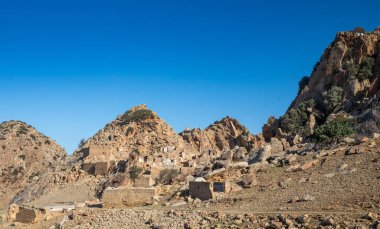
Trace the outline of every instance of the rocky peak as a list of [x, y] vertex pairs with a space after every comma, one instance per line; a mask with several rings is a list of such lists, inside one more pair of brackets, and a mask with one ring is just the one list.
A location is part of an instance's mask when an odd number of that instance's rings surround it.
[[132, 108], [123, 114], [118, 116], [117, 119], [106, 125], [106, 127], [101, 130], [86, 142], [84, 146], [79, 150], [87, 149], [93, 146], [103, 146], [108, 148], [106, 155], [100, 157], [98, 156], [90, 156], [85, 159], [87, 160], [96, 161], [127, 159], [132, 152], [137, 153], [141, 156], [158, 155], [163, 152], [171, 154], [192, 150], [190, 145], [186, 144], [171, 127], [154, 112], [146, 107], [146, 105], [141, 105]]

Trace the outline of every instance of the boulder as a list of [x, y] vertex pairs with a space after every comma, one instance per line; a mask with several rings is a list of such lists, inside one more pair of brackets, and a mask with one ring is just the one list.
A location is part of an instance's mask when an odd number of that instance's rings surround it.
[[265, 141], [269, 142], [271, 138], [275, 135], [276, 131], [276, 130], [279, 126], [279, 122], [278, 121], [275, 117], [271, 116], [268, 120], [266, 124], [263, 126], [262, 130], [262, 134], [265, 140]]
[[318, 164], [319, 160], [317, 159], [310, 161], [306, 163], [301, 166], [301, 170], [305, 170], [309, 169], [314, 166]]
[[242, 186], [245, 188], [249, 188], [255, 186], [259, 185], [258, 184], [257, 177], [253, 170], [250, 170], [249, 173], [245, 174], [241, 182]]
[[216, 175], [224, 173], [226, 169], [224, 168], [220, 168], [222, 169], [217, 169], [211, 172], [204, 176], [205, 178], [209, 178]]
[[271, 155], [271, 149], [272, 149], [270, 144], [268, 144], [258, 149], [254, 150], [251, 152], [250, 153], [250, 164], [255, 163], [266, 161]]
[[240, 169], [248, 167], [248, 162], [244, 161], [242, 162], [240, 162], [228, 164], [228, 167], [231, 168], [236, 169]]
[[222, 155], [221, 158], [224, 160], [231, 161], [234, 155], [234, 151], [230, 150], [227, 150], [229, 151], [225, 151]]
[[285, 138], [281, 138], [280, 140], [283, 146], [283, 149], [286, 150], [289, 148], [290, 148], [290, 144], [289, 143]]
[[238, 161], [242, 159], [243, 157], [244, 159], [244, 156], [248, 154], [248, 153], [247, 149], [243, 147], [239, 147], [235, 153], [233, 155], [233, 159], [236, 161]]
[[283, 143], [279, 139], [275, 138], [271, 138], [270, 143], [271, 149], [271, 153], [277, 153], [283, 151], [284, 151]]

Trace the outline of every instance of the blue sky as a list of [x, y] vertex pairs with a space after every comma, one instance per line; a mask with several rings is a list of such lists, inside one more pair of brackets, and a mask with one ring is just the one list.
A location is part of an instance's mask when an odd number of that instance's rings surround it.
[[270, 115], [281, 116], [297, 93], [298, 81], [303, 75], [309, 75], [314, 65], [338, 31], [350, 30], [359, 25], [370, 31], [380, 24], [380, 1], [325, 0], [313, 1], [248, 1], [226, 0], [118, 1], [83, 1], [79, 0], [35, 1], [23, 1], [14, 0], [0, 2], [0, 121], [21, 120], [33, 125], [40, 131], [54, 139], [70, 153], [75, 149], [81, 138], [88, 138], [130, 107], [144, 103], [154, 110], [178, 132], [187, 127], [205, 127], [227, 115], [237, 118], [254, 133], [258, 133]]

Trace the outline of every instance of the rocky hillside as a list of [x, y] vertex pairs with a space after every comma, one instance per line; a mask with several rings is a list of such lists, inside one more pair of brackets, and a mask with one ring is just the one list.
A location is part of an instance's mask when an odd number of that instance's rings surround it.
[[45, 174], [49, 170], [54, 170], [57, 163], [66, 157], [65, 151], [53, 140], [40, 133], [34, 128], [31, 126], [19, 121], [8, 121], [0, 124], [0, 199], [5, 201], [1, 204], [7, 204], [11, 197], [17, 193], [21, 189], [28, 184], [36, 182], [40, 179], [41, 175]]
[[[181, 171], [189, 170], [204, 174], [209, 172], [216, 160], [219, 168], [226, 167], [232, 158], [236, 162], [249, 157], [248, 152], [259, 144], [259, 137], [254, 136], [235, 119], [228, 117], [216, 122], [204, 130], [197, 129], [185, 131], [179, 135], [163, 120], [154, 112], [149, 110], [144, 104], [133, 108], [118, 117], [85, 142], [73, 155], [64, 160], [54, 169], [40, 177], [38, 181], [27, 185], [15, 196], [14, 201], [20, 204], [32, 203], [38, 205], [42, 203], [57, 204], [52, 196], [59, 196], [62, 190], [70, 186], [71, 189], [80, 189], [83, 194], [79, 196], [75, 195], [76, 199], [81, 201], [101, 195], [102, 191], [109, 186], [115, 187], [131, 182], [131, 175], [137, 167], [141, 169], [138, 173], [151, 174], [158, 186], [168, 182], [181, 182], [185, 179], [183, 175], [177, 173]], [[161, 171], [171, 171], [173, 178], [178, 175], [175, 181], [161, 178]], [[96, 165], [93, 171], [87, 167]]]
[[[379, 89], [380, 85], [380, 27], [371, 32], [365, 32], [357, 29], [353, 31], [343, 32], [339, 32], [334, 40], [326, 49], [319, 61], [315, 66], [310, 77], [303, 77], [299, 83], [299, 91], [297, 96], [284, 116], [277, 120], [270, 119], [267, 124], [262, 130], [266, 139], [275, 136], [277, 127], [287, 133], [300, 135], [306, 138], [318, 136], [322, 133], [329, 137], [333, 136], [326, 134], [326, 128], [331, 126], [322, 125], [334, 120], [340, 120], [333, 123], [340, 127], [347, 124], [342, 123], [342, 119], [349, 120], [357, 133], [367, 135], [380, 131], [380, 110], [379, 101], [380, 93]], [[319, 126], [322, 126], [316, 134], [315, 132]]]
[[[166, 157], [172, 160], [179, 159], [179, 155], [187, 154], [192, 156], [199, 155], [206, 151], [214, 151], [216, 152], [227, 151], [237, 146], [244, 147], [248, 150], [258, 147], [260, 143], [260, 138], [249, 133], [248, 129], [242, 125], [235, 119], [228, 117], [216, 122], [208, 127], [204, 130], [198, 129], [188, 129], [178, 134], [163, 120], [154, 112], [150, 110], [144, 105], [140, 105], [133, 108], [122, 115], [118, 116], [117, 119], [108, 124], [101, 130], [87, 141], [76, 153], [84, 156], [86, 161], [95, 161], [116, 160], [125, 159], [134, 154], [144, 157], [155, 156], [159, 156]], [[106, 146], [108, 150], [106, 155], [95, 155], [86, 156], [86, 150], [92, 145]]]

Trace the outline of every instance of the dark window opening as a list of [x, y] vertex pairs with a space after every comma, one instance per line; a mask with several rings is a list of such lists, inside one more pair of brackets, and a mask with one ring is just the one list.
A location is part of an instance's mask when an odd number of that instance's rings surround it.
[[223, 182], [214, 182], [213, 187], [213, 191], [216, 192], [225, 192], [225, 186]]

